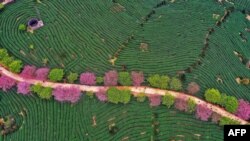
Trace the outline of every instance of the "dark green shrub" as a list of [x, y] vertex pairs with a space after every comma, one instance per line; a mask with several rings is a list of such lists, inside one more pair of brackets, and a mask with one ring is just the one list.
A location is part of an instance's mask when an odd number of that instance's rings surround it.
[[119, 72], [118, 75], [118, 80], [119, 84], [120, 84], [124, 86], [128, 86], [132, 85], [132, 81], [129, 73], [127, 72]]

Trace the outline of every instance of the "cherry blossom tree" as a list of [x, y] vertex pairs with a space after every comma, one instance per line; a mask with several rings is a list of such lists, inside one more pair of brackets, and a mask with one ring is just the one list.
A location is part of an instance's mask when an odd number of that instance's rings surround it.
[[239, 100], [239, 105], [237, 110], [236, 115], [237, 116], [245, 120], [249, 120], [250, 118], [250, 103], [249, 102], [242, 99]]
[[188, 84], [187, 91], [188, 93], [193, 95], [199, 92], [200, 91], [200, 87], [196, 82], [192, 82]]
[[94, 73], [90, 72], [84, 72], [86, 73], [82, 73], [80, 76], [80, 83], [86, 85], [95, 85], [96, 83], [96, 77]]
[[201, 119], [203, 121], [208, 121], [208, 120], [211, 116], [213, 112], [211, 112], [213, 111], [204, 104], [198, 104], [196, 108], [196, 117], [197, 119]]
[[118, 75], [117, 71], [113, 70], [106, 72], [104, 78], [104, 85], [107, 86], [116, 86], [118, 82]]
[[17, 93], [24, 94], [22, 95], [26, 95], [30, 94], [30, 84], [26, 82], [19, 82], [17, 85]]
[[161, 97], [162, 96], [158, 95], [154, 94], [156, 95], [151, 95], [147, 98], [149, 98], [150, 106], [159, 106], [161, 103]]
[[2, 91], [6, 91], [10, 89], [14, 86], [16, 85], [16, 81], [15, 80], [4, 75], [3, 74], [0, 78], [0, 88], [4, 90]]
[[106, 91], [104, 89], [100, 89], [97, 93], [96, 91], [96, 94], [95, 94], [98, 100], [102, 102], [106, 102], [108, 100], [107, 97]]
[[56, 100], [60, 102], [68, 102], [75, 103], [79, 101], [81, 94], [81, 92], [79, 88], [75, 87], [71, 86], [73, 87], [58, 87], [53, 90], [53, 93], [52, 93], [55, 99]]
[[175, 108], [181, 111], [183, 111], [187, 112], [188, 110], [188, 98], [185, 96], [180, 96], [176, 98], [175, 101]]
[[26, 65], [20, 74], [21, 77], [28, 79], [33, 79], [35, 76], [36, 67], [34, 66]]
[[141, 86], [141, 85], [144, 81], [144, 76], [143, 72], [138, 72], [132, 71], [131, 74], [132, 79], [134, 87], [135, 86]]
[[43, 81], [47, 80], [48, 75], [50, 71], [50, 69], [48, 68], [38, 68], [35, 73], [35, 79], [42, 80]]

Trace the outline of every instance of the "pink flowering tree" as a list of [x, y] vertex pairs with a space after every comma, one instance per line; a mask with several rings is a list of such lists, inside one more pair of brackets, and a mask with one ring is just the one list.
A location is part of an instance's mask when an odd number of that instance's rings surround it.
[[35, 75], [35, 79], [42, 80], [43, 81], [47, 80], [48, 75], [50, 71], [50, 69], [48, 68], [40, 68], [36, 70]]
[[187, 112], [188, 110], [188, 98], [185, 96], [180, 96], [176, 98], [175, 101], [175, 108], [181, 111], [183, 111]]
[[159, 106], [161, 103], [161, 97], [162, 96], [158, 95], [154, 94], [156, 95], [151, 95], [147, 98], [149, 98], [150, 106]]
[[36, 67], [34, 66], [26, 65], [23, 69], [21, 73], [20, 74], [21, 77], [28, 79], [33, 79], [35, 76]]
[[52, 95], [53, 93], [53, 95], [55, 99], [56, 100], [60, 102], [67, 102], [74, 103], [78, 102], [81, 96], [81, 92], [79, 88], [75, 87], [58, 87], [54, 89]]
[[144, 76], [143, 72], [138, 72], [132, 71], [131, 74], [132, 79], [134, 87], [135, 86], [141, 86], [141, 85], [144, 81]]
[[94, 73], [88, 72], [84, 72], [86, 73], [82, 73], [80, 76], [80, 83], [86, 85], [95, 85], [96, 83], [96, 77]]
[[204, 121], [208, 121], [208, 120], [211, 116], [213, 112], [211, 112], [213, 111], [204, 104], [199, 104], [198, 106], [197, 104], [196, 111], [196, 118], [201, 120]]
[[95, 93], [97, 94], [95, 94], [98, 100], [102, 102], [106, 102], [108, 100], [107, 97], [106, 90], [102, 89], [101, 89], [97, 92]]
[[118, 82], [118, 75], [117, 71], [113, 70], [106, 72], [104, 78], [104, 85], [107, 86], [116, 86]]
[[0, 77], [0, 88], [4, 90], [2, 91], [6, 91], [10, 89], [14, 86], [16, 85], [16, 81], [13, 79], [3, 75]]
[[19, 82], [17, 85], [17, 93], [24, 94], [22, 95], [26, 95], [30, 94], [30, 84], [26, 82]]
[[236, 115], [237, 116], [245, 120], [249, 120], [250, 118], [250, 103], [247, 101], [245, 101], [242, 99], [239, 100], [239, 105], [237, 110]]

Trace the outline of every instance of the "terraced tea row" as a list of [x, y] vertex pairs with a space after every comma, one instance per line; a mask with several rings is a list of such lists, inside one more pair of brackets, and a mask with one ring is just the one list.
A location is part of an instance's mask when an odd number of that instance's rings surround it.
[[[75, 105], [64, 104], [56, 103], [52, 101], [43, 101], [37, 98], [31, 97], [24, 97], [13, 92], [5, 93], [1, 92], [0, 112], [4, 114], [11, 114], [15, 113], [20, 119], [17, 124], [21, 126], [21, 128], [10, 136], [5, 136], [2, 140], [15, 140], [22, 141], [29, 140], [40, 141], [53, 139], [56, 140], [76, 140], [74, 141], [83, 140], [121, 140], [127, 138], [127, 140], [150, 140], [152, 133], [151, 118], [156, 112], [158, 115], [158, 119], [160, 124], [159, 129], [159, 134], [158, 138], [161, 140], [172, 139], [182, 139], [183, 137], [189, 140], [193, 140], [199, 138], [206, 141], [215, 140], [222, 140], [222, 135], [223, 133], [221, 127], [214, 125], [216, 124], [202, 122], [197, 120], [191, 115], [179, 112], [172, 109], [167, 109], [162, 106], [151, 109], [146, 102], [144, 103], [138, 103], [134, 101], [130, 104], [125, 106], [121, 104], [116, 105], [107, 103], [102, 103], [84, 96], [82, 101]], [[118, 127], [118, 131], [115, 135], [110, 134], [108, 128], [113, 122]], [[93, 116], [96, 116], [96, 126], [93, 126]], [[17, 114], [21, 112], [25, 113], [24, 119], [23, 117]], [[206, 125], [206, 129], [202, 127]]]

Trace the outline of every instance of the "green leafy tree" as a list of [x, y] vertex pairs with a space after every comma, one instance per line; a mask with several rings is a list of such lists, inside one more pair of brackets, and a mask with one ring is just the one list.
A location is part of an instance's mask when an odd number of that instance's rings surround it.
[[124, 86], [128, 86], [132, 85], [132, 81], [129, 73], [127, 72], [119, 72], [118, 77], [118, 81], [120, 84]]
[[79, 75], [77, 73], [73, 73], [71, 71], [67, 77], [67, 79], [69, 83], [73, 83], [77, 80]]
[[0, 10], [1, 12], [4, 8], [4, 6], [1, 2], [0, 4]]
[[136, 96], [136, 100], [139, 102], [144, 102], [146, 99], [146, 97], [144, 93], [140, 93]]
[[169, 108], [173, 105], [175, 101], [175, 97], [167, 93], [167, 94], [164, 95], [162, 99], [162, 104], [167, 106], [167, 108]]
[[130, 102], [131, 96], [131, 91], [129, 90], [120, 90], [120, 102], [126, 104]]
[[26, 29], [26, 25], [24, 24], [20, 24], [18, 28], [20, 31], [25, 31]]
[[236, 125], [241, 123], [237, 121], [226, 117], [222, 117], [220, 120], [219, 124], [220, 126], [227, 125]]
[[30, 89], [31, 89], [31, 91], [35, 93], [39, 93], [42, 89], [42, 88], [41, 84], [35, 84], [37, 85], [32, 85]]
[[61, 81], [63, 77], [64, 73], [63, 69], [59, 69], [55, 68], [56, 69], [53, 69], [50, 71], [49, 76], [48, 76], [50, 80], [56, 82], [57, 81]]
[[9, 57], [8, 53], [6, 49], [0, 49], [0, 61], [7, 57]]
[[87, 91], [86, 94], [88, 96], [91, 98], [95, 97], [94, 96], [94, 93], [90, 91]]
[[47, 100], [51, 98], [52, 96], [52, 88], [48, 87], [46, 87], [42, 88], [42, 90], [38, 93], [37, 93], [40, 98], [42, 99], [46, 99]]
[[37, 84], [32, 86], [31, 87], [31, 91], [35, 93], [42, 99], [46, 99], [47, 100], [51, 98], [52, 96], [52, 88], [48, 87], [42, 87], [41, 84]]
[[103, 77], [97, 77], [96, 80], [97, 85], [98, 84], [102, 84], [104, 81]]
[[170, 79], [167, 75], [160, 76], [159, 74], [155, 74], [155, 75], [150, 76], [147, 80], [152, 87], [155, 87], [163, 89], [167, 89], [168, 87], [168, 86]]
[[216, 104], [220, 104], [221, 100], [221, 95], [219, 91], [219, 90], [212, 88], [211, 89], [207, 89], [205, 92], [205, 99], [209, 102], [215, 103]]
[[112, 87], [108, 89], [107, 93], [108, 101], [112, 103], [118, 104], [119, 100], [120, 102], [120, 97], [119, 92], [120, 92], [117, 88], [113, 87]]
[[0, 61], [0, 62], [6, 66], [7, 66], [14, 61], [14, 58], [12, 57], [6, 56], [8, 57], [6, 57], [1, 60]]
[[182, 89], [182, 83], [179, 79], [174, 77], [175, 78], [172, 78], [169, 85], [170, 87], [170, 89], [178, 91]]
[[226, 94], [222, 94], [221, 97], [221, 103], [220, 101], [221, 105], [221, 106], [225, 107], [225, 108], [228, 112], [235, 113], [237, 111], [238, 107], [238, 101], [235, 97], [231, 96], [227, 96]]
[[11, 62], [8, 67], [9, 67], [10, 71], [14, 72], [15, 73], [19, 73], [20, 72], [22, 67], [23, 67], [22, 61], [18, 60], [15, 60]]
[[189, 113], [193, 113], [194, 112], [196, 108], [196, 104], [195, 101], [189, 98], [188, 101], [188, 111]]

